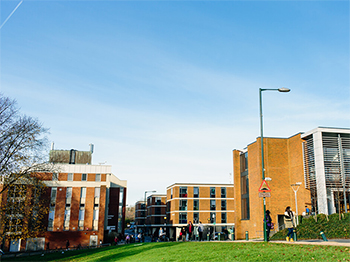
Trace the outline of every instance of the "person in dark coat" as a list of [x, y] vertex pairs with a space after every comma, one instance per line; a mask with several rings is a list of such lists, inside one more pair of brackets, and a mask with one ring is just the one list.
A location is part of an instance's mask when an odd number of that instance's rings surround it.
[[266, 210], [265, 215], [265, 221], [263, 222], [266, 222], [266, 229], [267, 241], [269, 241], [270, 231], [272, 227], [272, 220], [270, 215], [270, 211], [268, 210]]
[[68, 239], [67, 238], [66, 245], [66, 249], [68, 250], [70, 243]]
[[187, 233], [186, 237], [186, 241], [190, 241], [192, 239], [192, 235], [193, 233], [194, 227], [191, 221], [189, 221], [189, 223], [186, 228], [186, 233]]

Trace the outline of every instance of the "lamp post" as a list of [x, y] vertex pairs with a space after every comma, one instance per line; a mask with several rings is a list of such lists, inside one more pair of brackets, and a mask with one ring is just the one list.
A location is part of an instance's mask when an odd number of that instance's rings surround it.
[[295, 194], [295, 198], [296, 212], [296, 221], [297, 225], [299, 224], [298, 221], [298, 212], [297, 197], [297, 192], [299, 188], [302, 183], [303, 182], [298, 182], [296, 183], [291, 185], [292, 188]]
[[[286, 92], [290, 92], [290, 89], [282, 87], [283, 88], [273, 89], [267, 89], [259, 88], [259, 95], [260, 115], [260, 123], [261, 143], [261, 158], [262, 176], [262, 180], [266, 179], [265, 178], [264, 158], [264, 154], [263, 131], [263, 121], [262, 102], [262, 92], [265, 91], [273, 91]], [[266, 222], [265, 216], [266, 208], [266, 201], [264, 196], [263, 198], [263, 202], [264, 212], [263, 217], [264, 215], [264, 241], [267, 241]]]
[[144, 224], [145, 222], [144, 226], [145, 234], [146, 232], [146, 224], [147, 214], [147, 210], [146, 195], [148, 193], [154, 193], [157, 191], [153, 190], [151, 191], [145, 191], [144, 199], [145, 209], [145, 220]]

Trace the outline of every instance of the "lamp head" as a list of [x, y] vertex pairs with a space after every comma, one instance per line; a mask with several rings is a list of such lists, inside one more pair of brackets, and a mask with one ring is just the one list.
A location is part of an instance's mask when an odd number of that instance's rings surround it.
[[277, 90], [280, 92], [290, 92], [290, 89], [283, 87], [282, 87]]

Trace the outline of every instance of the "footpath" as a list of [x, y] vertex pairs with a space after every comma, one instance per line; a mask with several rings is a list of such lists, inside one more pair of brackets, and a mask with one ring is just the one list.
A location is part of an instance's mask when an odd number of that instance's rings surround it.
[[[273, 240], [268, 242], [271, 243], [279, 243], [295, 245], [312, 245], [331, 246], [341, 246], [350, 247], [350, 239], [329, 239], [328, 241], [324, 241], [320, 239], [314, 239], [312, 240], [300, 240], [293, 242], [288, 242], [284, 240]], [[261, 239], [257, 239], [255, 240], [248, 240], [250, 241], [244, 240], [236, 240], [233, 242], [262, 242], [265, 240]]]

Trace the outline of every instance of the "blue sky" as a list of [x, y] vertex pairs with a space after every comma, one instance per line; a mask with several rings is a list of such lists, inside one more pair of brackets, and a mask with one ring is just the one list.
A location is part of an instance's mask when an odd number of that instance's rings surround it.
[[[128, 204], [143, 199], [145, 190], [155, 190], [159, 193], [165, 193], [165, 188], [175, 182], [229, 183], [232, 170], [232, 149], [242, 149], [260, 135], [258, 89], [284, 86], [292, 89], [291, 93], [264, 92], [264, 132], [265, 136], [286, 137], [321, 126], [350, 127], [349, 48], [349, 1], [33, 1], [25, 0], [1, 28], [0, 57], [0, 92], [17, 100], [22, 112], [38, 118], [50, 131], [49, 140], [55, 142], [56, 149], [69, 149], [88, 150], [89, 142], [95, 145], [93, 160], [95, 164], [106, 161], [113, 166], [113, 174], [128, 181]], [[4, 22], [20, 1], [0, 1], [0, 24]]]

